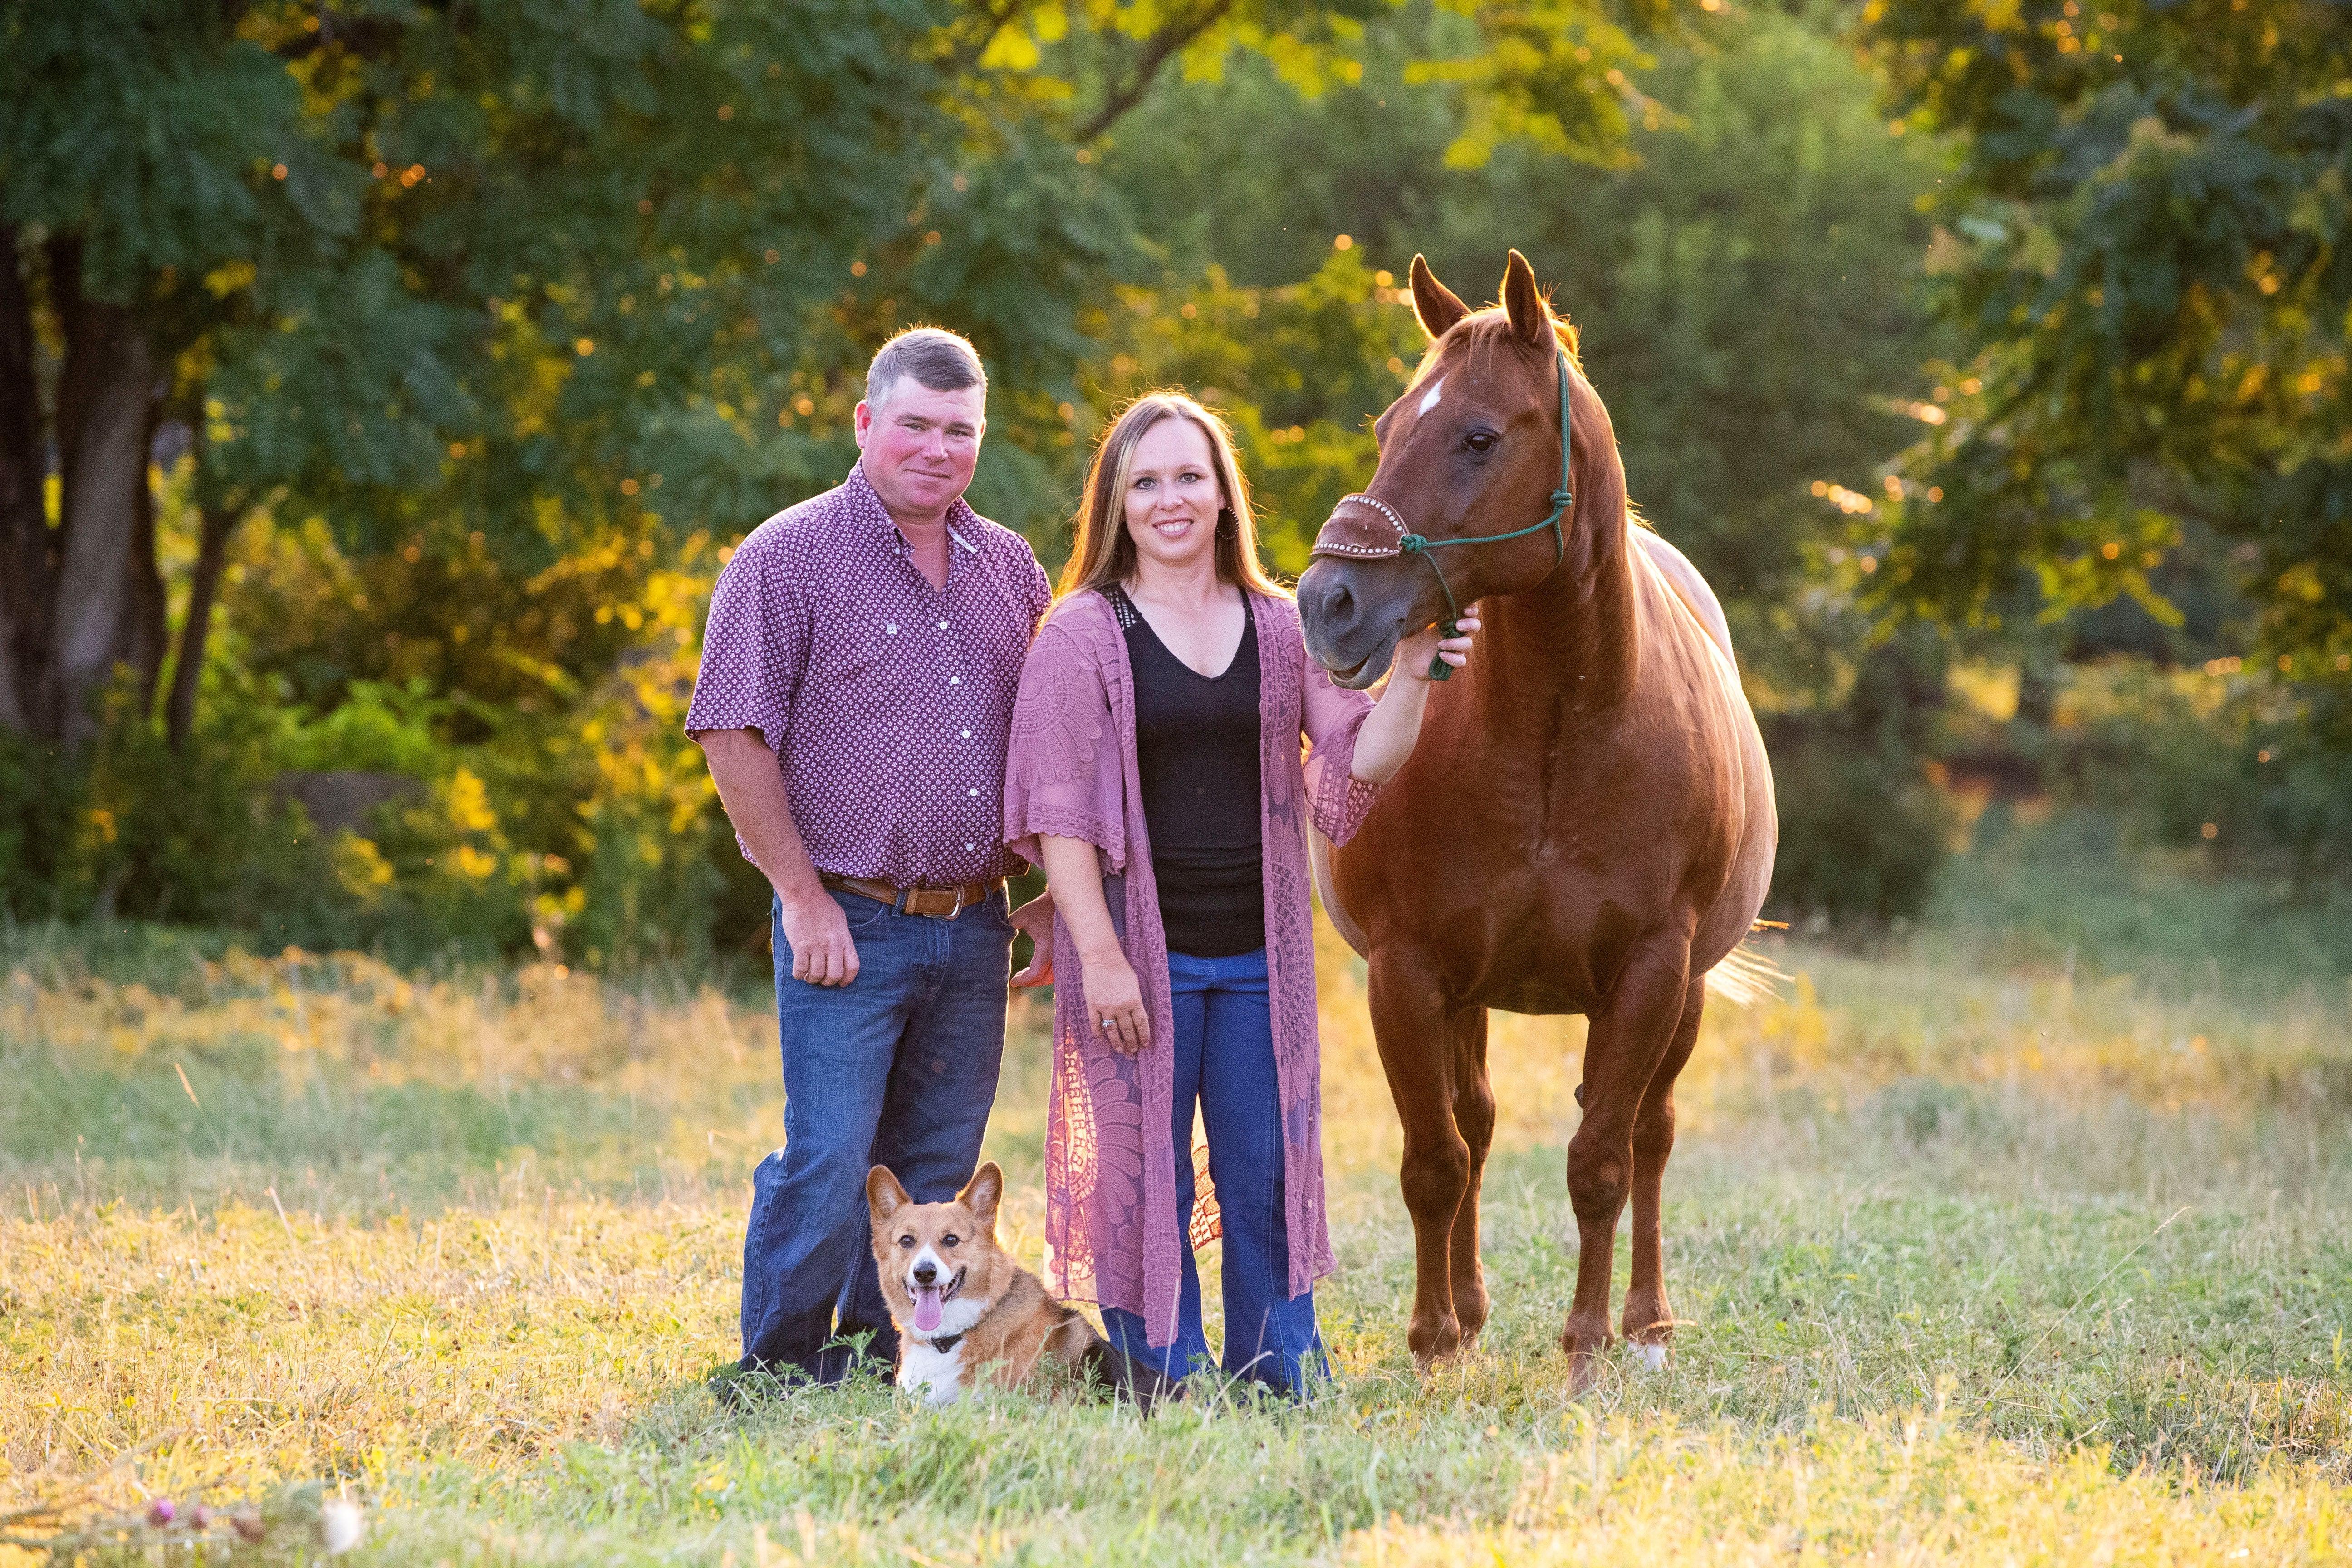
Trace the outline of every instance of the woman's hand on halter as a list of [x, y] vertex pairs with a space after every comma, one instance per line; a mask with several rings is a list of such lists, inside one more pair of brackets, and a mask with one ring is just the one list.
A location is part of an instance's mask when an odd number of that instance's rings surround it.
[[1391, 675], [1378, 702], [1360, 730], [1351, 767], [1352, 777], [1375, 785], [1387, 784], [1403, 766], [1418, 740], [1431, 688], [1430, 668], [1433, 658], [1456, 669], [1466, 665], [1479, 624], [1475, 615], [1465, 615], [1458, 623], [1460, 636], [1441, 638], [1436, 626], [1427, 626], [1396, 644]]
[[1440, 637], [1438, 626], [1433, 625], [1400, 641], [1395, 648], [1393, 670], [1416, 682], [1428, 683], [1433, 657], [1457, 669], [1466, 666], [1480, 623], [1475, 613], [1464, 616], [1457, 623], [1461, 635], [1452, 637]]

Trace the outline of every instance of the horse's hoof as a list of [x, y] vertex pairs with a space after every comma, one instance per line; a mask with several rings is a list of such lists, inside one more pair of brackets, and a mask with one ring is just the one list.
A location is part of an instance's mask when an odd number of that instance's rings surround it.
[[1662, 1342], [1628, 1342], [1628, 1349], [1639, 1366], [1651, 1373], [1664, 1372], [1667, 1366], [1669, 1358], [1667, 1345]]
[[1596, 1353], [1585, 1352], [1571, 1353], [1567, 1392], [1570, 1399], [1580, 1398], [1591, 1392], [1600, 1380], [1600, 1357]]
[[1456, 1323], [1450, 1319], [1425, 1332], [1416, 1331], [1408, 1335], [1417, 1371], [1425, 1373], [1440, 1363], [1452, 1360], [1461, 1352], [1465, 1342]]

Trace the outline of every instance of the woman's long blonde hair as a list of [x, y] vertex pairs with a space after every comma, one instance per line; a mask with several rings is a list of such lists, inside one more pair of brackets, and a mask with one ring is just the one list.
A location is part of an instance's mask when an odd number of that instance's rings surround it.
[[1149, 391], [1128, 404], [1101, 438], [1092, 458], [1076, 521], [1073, 549], [1057, 585], [1057, 598], [1089, 589], [1100, 591], [1130, 579], [1137, 569], [1137, 552], [1127, 529], [1124, 501], [1135, 447], [1146, 432], [1171, 416], [1188, 419], [1207, 435], [1223, 501], [1216, 522], [1215, 556], [1219, 578], [1251, 593], [1286, 597], [1286, 591], [1265, 572], [1258, 554], [1257, 538], [1248, 489], [1234, 454], [1230, 430], [1222, 418], [1180, 390]]

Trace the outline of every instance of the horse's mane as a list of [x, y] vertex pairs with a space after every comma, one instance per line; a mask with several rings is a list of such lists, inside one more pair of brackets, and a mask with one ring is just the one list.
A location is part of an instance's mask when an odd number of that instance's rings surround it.
[[[1471, 344], [1471, 353], [1480, 357], [1500, 350], [1511, 353], [1522, 352], [1507, 312], [1499, 304], [1472, 312], [1448, 331], [1439, 343], [1459, 335]], [[1581, 375], [1580, 333], [1571, 321], [1553, 310], [1547, 300], [1546, 311], [1560, 348], [1568, 354], [1571, 366]], [[1437, 356], [1425, 354], [1408, 386], [1415, 385], [1425, 376]]]

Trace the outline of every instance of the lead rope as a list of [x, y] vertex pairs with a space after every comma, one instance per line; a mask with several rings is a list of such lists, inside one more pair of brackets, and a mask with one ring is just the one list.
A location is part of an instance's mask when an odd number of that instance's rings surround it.
[[[1503, 534], [1469, 536], [1433, 541], [1416, 532], [1407, 532], [1400, 539], [1401, 552], [1425, 560], [1435, 575], [1448, 605], [1448, 615], [1440, 624], [1441, 638], [1458, 637], [1460, 608], [1434, 556], [1430, 552], [1446, 546], [1504, 542], [1550, 528], [1555, 533], [1556, 566], [1565, 559], [1563, 515], [1572, 500], [1570, 463], [1572, 453], [1568, 356], [1562, 352], [1558, 359], [1562, 458], [1560, 485], [1549, 497], [1553, 510], [1538, 524]], [[1427, 679], [1436, 681], [1449, 680], [1454, 669], [1440, 655], [1433, 655]]]

